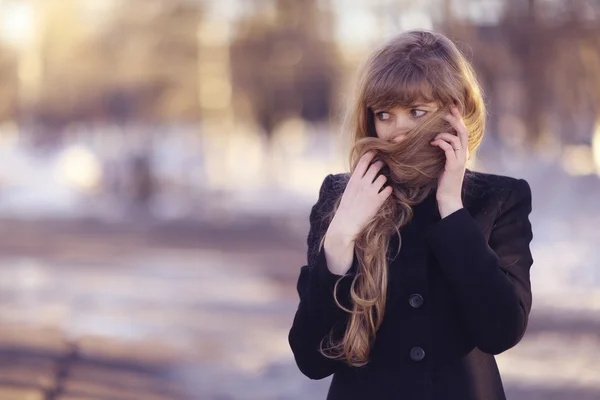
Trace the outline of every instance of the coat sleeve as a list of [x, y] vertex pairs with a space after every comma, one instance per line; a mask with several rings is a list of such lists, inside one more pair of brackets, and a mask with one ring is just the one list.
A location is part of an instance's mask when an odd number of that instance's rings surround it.
[[330, 175], [325, 178], [321, 187], [318, 201], [312, 208], [310, 215], [310, 228], [307, 240], [308, 250], [307, 259], [308, 263], [301, 268], [297, 286], [300, 301], [288, 338], [296, 363], [303, 374], [312, 379], [321, 379], [333, 374], [341, 362], [324, 357], [319, 350], [322, 339], [335, 329], [338, 335], [343, 334], [348, 318], [348, 314], [337, 306], [334, 299], [334, 286], [339, 279], [337, 293], [338, 299], [343, 306], [349, 307], [348, 299], [355, 268], [356, 258], [354, 259], [353, 266], [344, 277], [334, 274], [329, 271], [323, 249], [319, 249], [321, 238], [325, 235], [328, 225], [328, 216], [332, 209], [337, 197], [334, 188], [334, 177]]
[[447, 281], [451, 285], [467, 328], [481, 351], [492, 354], [498, 354], [509, 349], [518, 343], [525, 333], [532, 302], [530, 279], [530, 268], [533, 262], [530, 247], [532, 232], [529, 216], [532, 209], [531, 189], [525, 180], [515, 180], [512, 188], [492, 227], [489, 241], [486, 240], [468, 211], [464, 208], [446, 217], [433, 226], [427, 235], [427, 239]]

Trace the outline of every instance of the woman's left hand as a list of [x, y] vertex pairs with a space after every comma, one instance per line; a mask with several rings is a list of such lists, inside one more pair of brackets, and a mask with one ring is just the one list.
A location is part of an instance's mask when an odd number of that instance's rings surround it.
[[443, 218], [463, 208], [462, 199], [462, 188], [467, 161], [469, 156], [468, 151], [468, 131], [457, 108], [454, 105], [451, 109], [451, 113], [444, 117], [454, 128], [458, 134], [446, 133], [441, 133], [430, 143], [440, 148], [445, 152], [446, 158], [445, 168], [438, 182], [436, 197], [441, 217]]

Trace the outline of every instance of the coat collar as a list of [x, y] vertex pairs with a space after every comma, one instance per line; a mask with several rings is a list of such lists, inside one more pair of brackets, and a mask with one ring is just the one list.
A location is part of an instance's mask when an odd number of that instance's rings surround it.
[[[419, 204], [413, 207], [414, 216], [413, 217], [414, 222], [425, 225], [429, 225], [442, 219], [440, 215], [436, 197], [437, 188], [434, 188], [428, 196]], [[461, 194], [464, 208], [469, 209], [475, 200], [470, 186], [475, 173], [468, 169], [465, 172]]]

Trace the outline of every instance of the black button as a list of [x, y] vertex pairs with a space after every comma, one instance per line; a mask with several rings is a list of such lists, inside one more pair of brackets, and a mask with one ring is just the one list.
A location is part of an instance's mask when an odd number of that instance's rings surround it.
[[425, 355], [425, 351], [420, 347], [416, 347], [412, 349], [411, 350], [410, 355], [412, 360], [415, 361], [421, 361], [424, 359]]
[[423, 305], [424, 301], [423, 297], [419, 294], [412, 294], [409, 298], [409, 304], [414, 308], [419, 308]]

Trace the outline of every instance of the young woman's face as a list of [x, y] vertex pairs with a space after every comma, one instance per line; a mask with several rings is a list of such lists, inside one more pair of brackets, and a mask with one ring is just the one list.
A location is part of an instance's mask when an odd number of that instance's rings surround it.
[[394, 141], [400, 141], [408, 131], [414, 128], [420, 123], [420, 119], [433, 112], [437, 111], [439, 107], [436, 103], [426, 102], [417, 102], [407, 108], [403, 107], [395, 107], [391, 109], [383, 110], [373, 109], [375, 129], [378, 137], [385, 140]]

